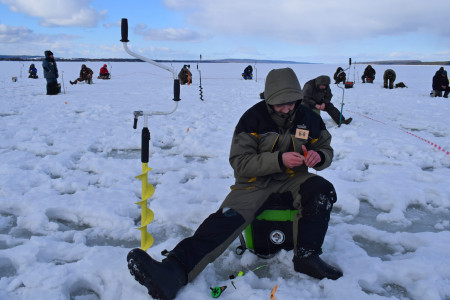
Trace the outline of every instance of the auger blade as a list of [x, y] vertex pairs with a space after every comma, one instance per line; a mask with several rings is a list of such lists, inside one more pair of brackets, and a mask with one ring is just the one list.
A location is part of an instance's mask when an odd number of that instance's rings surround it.
[[141, 248], [145, 251], [153, 245], [154, 239], [152, 235], [147, 231], [147, 227], [154, 219], [154, 213], [151, 209], [147, 207], [147, 200], [154, 194], [155, 190], [154, 186], [148, 182], [148, 173], [152, 168], [148, 167], [147, 163], [142, 163], [142, 174], [134, 177], [142, 181], [142, 188], [141, 201], [137, 202], [136, 204], [141, 206], [141, 226], [137, 229], [141, 231]]
[[154, 213], [150, 208], [146, 207], [142, 207], [141, 222], [141, 227], [147, 226], [149, 224], [154, 220]]
[[145, 251], [150, 248], [153, 244], [154, 243], [154, 239], [152, 235], [146, 231], [146, 228], [142, 228], [141, 231], [141, 249]]
[[155, 189], [153, 185], [147, 182], [148, 183], [143, 184], [142, 196], [142, 200], [146, 200], [150, 198], [155, 192]]

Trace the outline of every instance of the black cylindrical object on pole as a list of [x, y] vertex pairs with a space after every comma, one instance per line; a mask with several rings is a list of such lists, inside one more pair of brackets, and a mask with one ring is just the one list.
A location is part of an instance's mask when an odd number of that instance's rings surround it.
[[141, 162], [144, 163], [148, 163], [149, 159], [149, 148], [150, 136], [150, 132], [148, 128], [146, 127], [145, 126], [142, 130], [141, 141]]
[[174, 99], [172, 100], [176, 101], [180, 101], [181, 100], [180, 97], [180, 84], [179, 79], [175, 79], [174, 82]]
[[128, 37], [128, 23], [126, 18], [122, 18], [121, 23], [121, 33], [122, 39], [119, 41], [124, 42], [129, 42]]

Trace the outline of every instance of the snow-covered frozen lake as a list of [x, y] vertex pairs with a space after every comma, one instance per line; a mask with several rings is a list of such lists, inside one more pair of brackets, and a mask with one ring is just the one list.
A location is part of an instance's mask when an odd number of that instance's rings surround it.
[[[0, 62], [0, 299], [150, 299], [146, 289], [129, 274], [126, 261], [127, 251], [140, 246], [140, 209], [135, 203], [140, 200], [141, 184], [135, 177], [141, 173], [141, 131], [144, 119], [139, 118], [137, 130], [133, 129], [133, 110], [166, 111], [173, 108], [173, 82], [171, 73], [147, 63], [109, 63], [112, 79], [108, 81], [95, 79], [93, 85], [68, 83], [76, 78], [82, 63], [58, 62], [61, 84], [63, 75], [65, 94], [46, 96], [41, 63], [37, 62], [39, 80], [27, 79], [28, 62]], [[232, 243], [225, 253], [179, 293], [177, 299], [210, 299], [210, 287], [228, 285], [220, 299], [269, 299], [272, 288], [278, 284], [276, 299], [450, 299], [450, 99], [429, 97], [432, 77], [440, 66], [374, 66], [377, 74], [374, 84], [362, 84], [359, 79], [366, 65], [356, 65], [350, 72], [351, 80], [355, 74], [355, 88], [345, 90], [344, 116], [354, 118], [350, 125], [339, 128], [325, 112], [321, 114], [332, 136], [335, 158], [330, 168], [318, 173], [334, 184], [338, 195], [323, 248], [325, 260], [340, 267], [345, 275], [338, 280], [317, 280], [294, 271], [292, 265], [292, 252], [282, 251], [271, 259], [263, 260], [248, 252], [241, 257], [233, 253], [239, 242]], [[203, 64], [198, 65], [201, 71], [204, 102], [199, 100], [199, 73], [192, 63], [193, 85], [181, 87], [181, 102], [173, 115], [151, 116], [147, 122], [151, 133], [149, 182], [155, 186], [156, 192], [149, 200], [149, 207], [155, 212], [155, 220], [147, 227], [156, 240], [148, 252], [157, 259], [162, 259], [161, 250], [173, 248], [177, 242], [193, 233], [202, 220], [217, 209], [234, 181], [233, 172], [228, 162], [229, 147], [234, 128], [242, 113], [258, 101], [267, 74], [272, 68], [292, 67], [302, 84], [319, 75], [333, 76], [338, 65], [320, 64], [256, 64], [257, 80], [243, 81], [240, 74], [248, 64]], [[397, 72], [397, 82], [403, 81], [409, 88], [388, 90], [382, 88], [382, 74], [389, 67]], [[339, 109], [344, 91], [332, 83], [333, 102]], [[240, 271], [247, 274], [230, 284], [229, 276]], [[87, 62], [97, 75], [103, 62]], [[177, 73], [183, 64], [173, 64]]]

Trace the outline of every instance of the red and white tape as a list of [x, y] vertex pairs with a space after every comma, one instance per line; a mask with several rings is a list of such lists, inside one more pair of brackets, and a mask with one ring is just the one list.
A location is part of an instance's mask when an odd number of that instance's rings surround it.
[[[449, 151], [442, 147], [428, 140], [410, 132], [405, 130], [400, 130], [419, 139], [425, 142], [426, 142], [438, 150], [443, 152], [447, 155], [450, 155], [450, 151]], [[381, 121], [379, 121], [368, 116], [364, 115], [360, 113], [349, 110], [347, 110], [347, 111], [361, 116], [376, 122], [380, 123], [384, 125], [388, 125], [387, 124]]]

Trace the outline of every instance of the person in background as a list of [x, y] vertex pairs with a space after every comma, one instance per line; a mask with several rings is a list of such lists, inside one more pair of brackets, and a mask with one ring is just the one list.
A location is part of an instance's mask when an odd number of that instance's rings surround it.
[[55, 61], [53, 53], [49, 50], [45, 50], [45, 57], [42, 64], [43, 68], [44, 78], [46, 79], [47, 83], [47, 95], [56, 95], [61, 92], [61, 87], [59, 83], [58, 85], [57, 78], [59, 77], [57, 65]]
[[257, 216], [258, 212], [271, 195], [279, 193], [291, 193], [294, 207], [299, 209], [295, 222], [293, 266], [295, 271], [320, 279], [326, 278], [335, 280], [343, 276], [342, 271], [326, 263], [319, 257], [327, 230], [332, 208], [337, 199], [336, 192], [333, 185], [322, 177], [315, 174], [314, 170], [320, 171], [330, 166], [333, 158], [333, 150], [331, 146], [331, 136], [320, 116], [308, 108], [301, 105], [302, 93], [300, 84], [293, 70], [289, 68], [271, 70], [266, 79], [264, 94], [265, 99], [254, 105], [243, 114], [237, 125], [232, 139], [229, 160], [234, 171], [235, 183], [219, 209], [204, 220], [192, 236], [180, 241], [161, 263], [157, 261], [140, 248], [132, 249], [127, 256], [128, 268], [137, 281], [148, 289], [149, 294], [156, 299], [174, 299], [181, 288], [196, 277], [204, 268], [221, 254]]
[[110, 79], [110, 74], [107, 68], [107, 66], [105, 63], [102, 68], [100, 70], [100, 76], [99, 74], [98, 79]]
[[38, 78], [37, 71], [37, 70], [34, 64], [31, 64], [29, 68], [28, 74], [29, 73], [28, 79], [29, 78], [37, 79]]
[[436, 72], [435, 75], [439, 75], [443, 72], [441, 71], [444, 71], [444, 67], [440, 67]]
[[341, 83], [341, 82], [345, 84], [346, 80], [346, 74], [347, 73], [343, 72], [343, 68], [339, 67], [338, 67], [333, 77], [334, 81], [335, 79], [335, 84], [337, 84]]
[[365, 83], [367, 80], [367, 83], [373, 83], [373, 80], [374, 82], [376, 72], [371, 65], [368, 65], [365, 69], [363, 74], [361, 78], [363, 83]]
[[395, 71], [391, 69], [386, 69], [383, 76], [384, 84], [384, 88], [388, 88], [389, 86], [389, 89], [393, 89], [394, 87], [394, 83], [396, 79], [396, 75]]
[[442, 66], [436, 73], [433, 77], [432, 86], [433, 90], [431, 94], [431, 96], [438, 97], [442, 97], [442, 92], [444, 92], [443, 98], [448, 98], [448, 97], [450, 90], [449, 84], [449, 80], [447, 76], [447, 72]]
[[180, 71], [178, 75], [179, 80], [181, 85], [185, 85], [186, 84], [190, 85], [192, 82], [192, 74], [190, 71], [190, 65], [184, 65], [182, 69]]
[[305, 83], [303, 91], [303, 96], [302, 105], [306, 106], [314, 110], [320, 114], [320, 111], [324, 111], [328, 113], [335, 122], [340, 125], [340, 123], [347, 124], [351, 124], [352, 118], [346, 119], [342, 114], [342, 119], [340, 113], [338, 109], [331, 103], [332, 93], [330, 87], [330, 76], [322, 75]]
[[70, 81], [70, 84], [77, 84], [77, 82], [81, 82], [86, 81], [86, 83], [91, 84], [92, 84], [92, 79], [93, 73], [92, 69], [89, 68], [84, 64], [83, 63], [80, 72], [79, 78], [78, 78], [74, 81]]
[[253, 69], [251, 65], [248, 65], [244, 70], [243, 74], [242, 72], [242, 77], [246, 80], [251, 80], [253, 75], [253, 73], [252, 75]]

